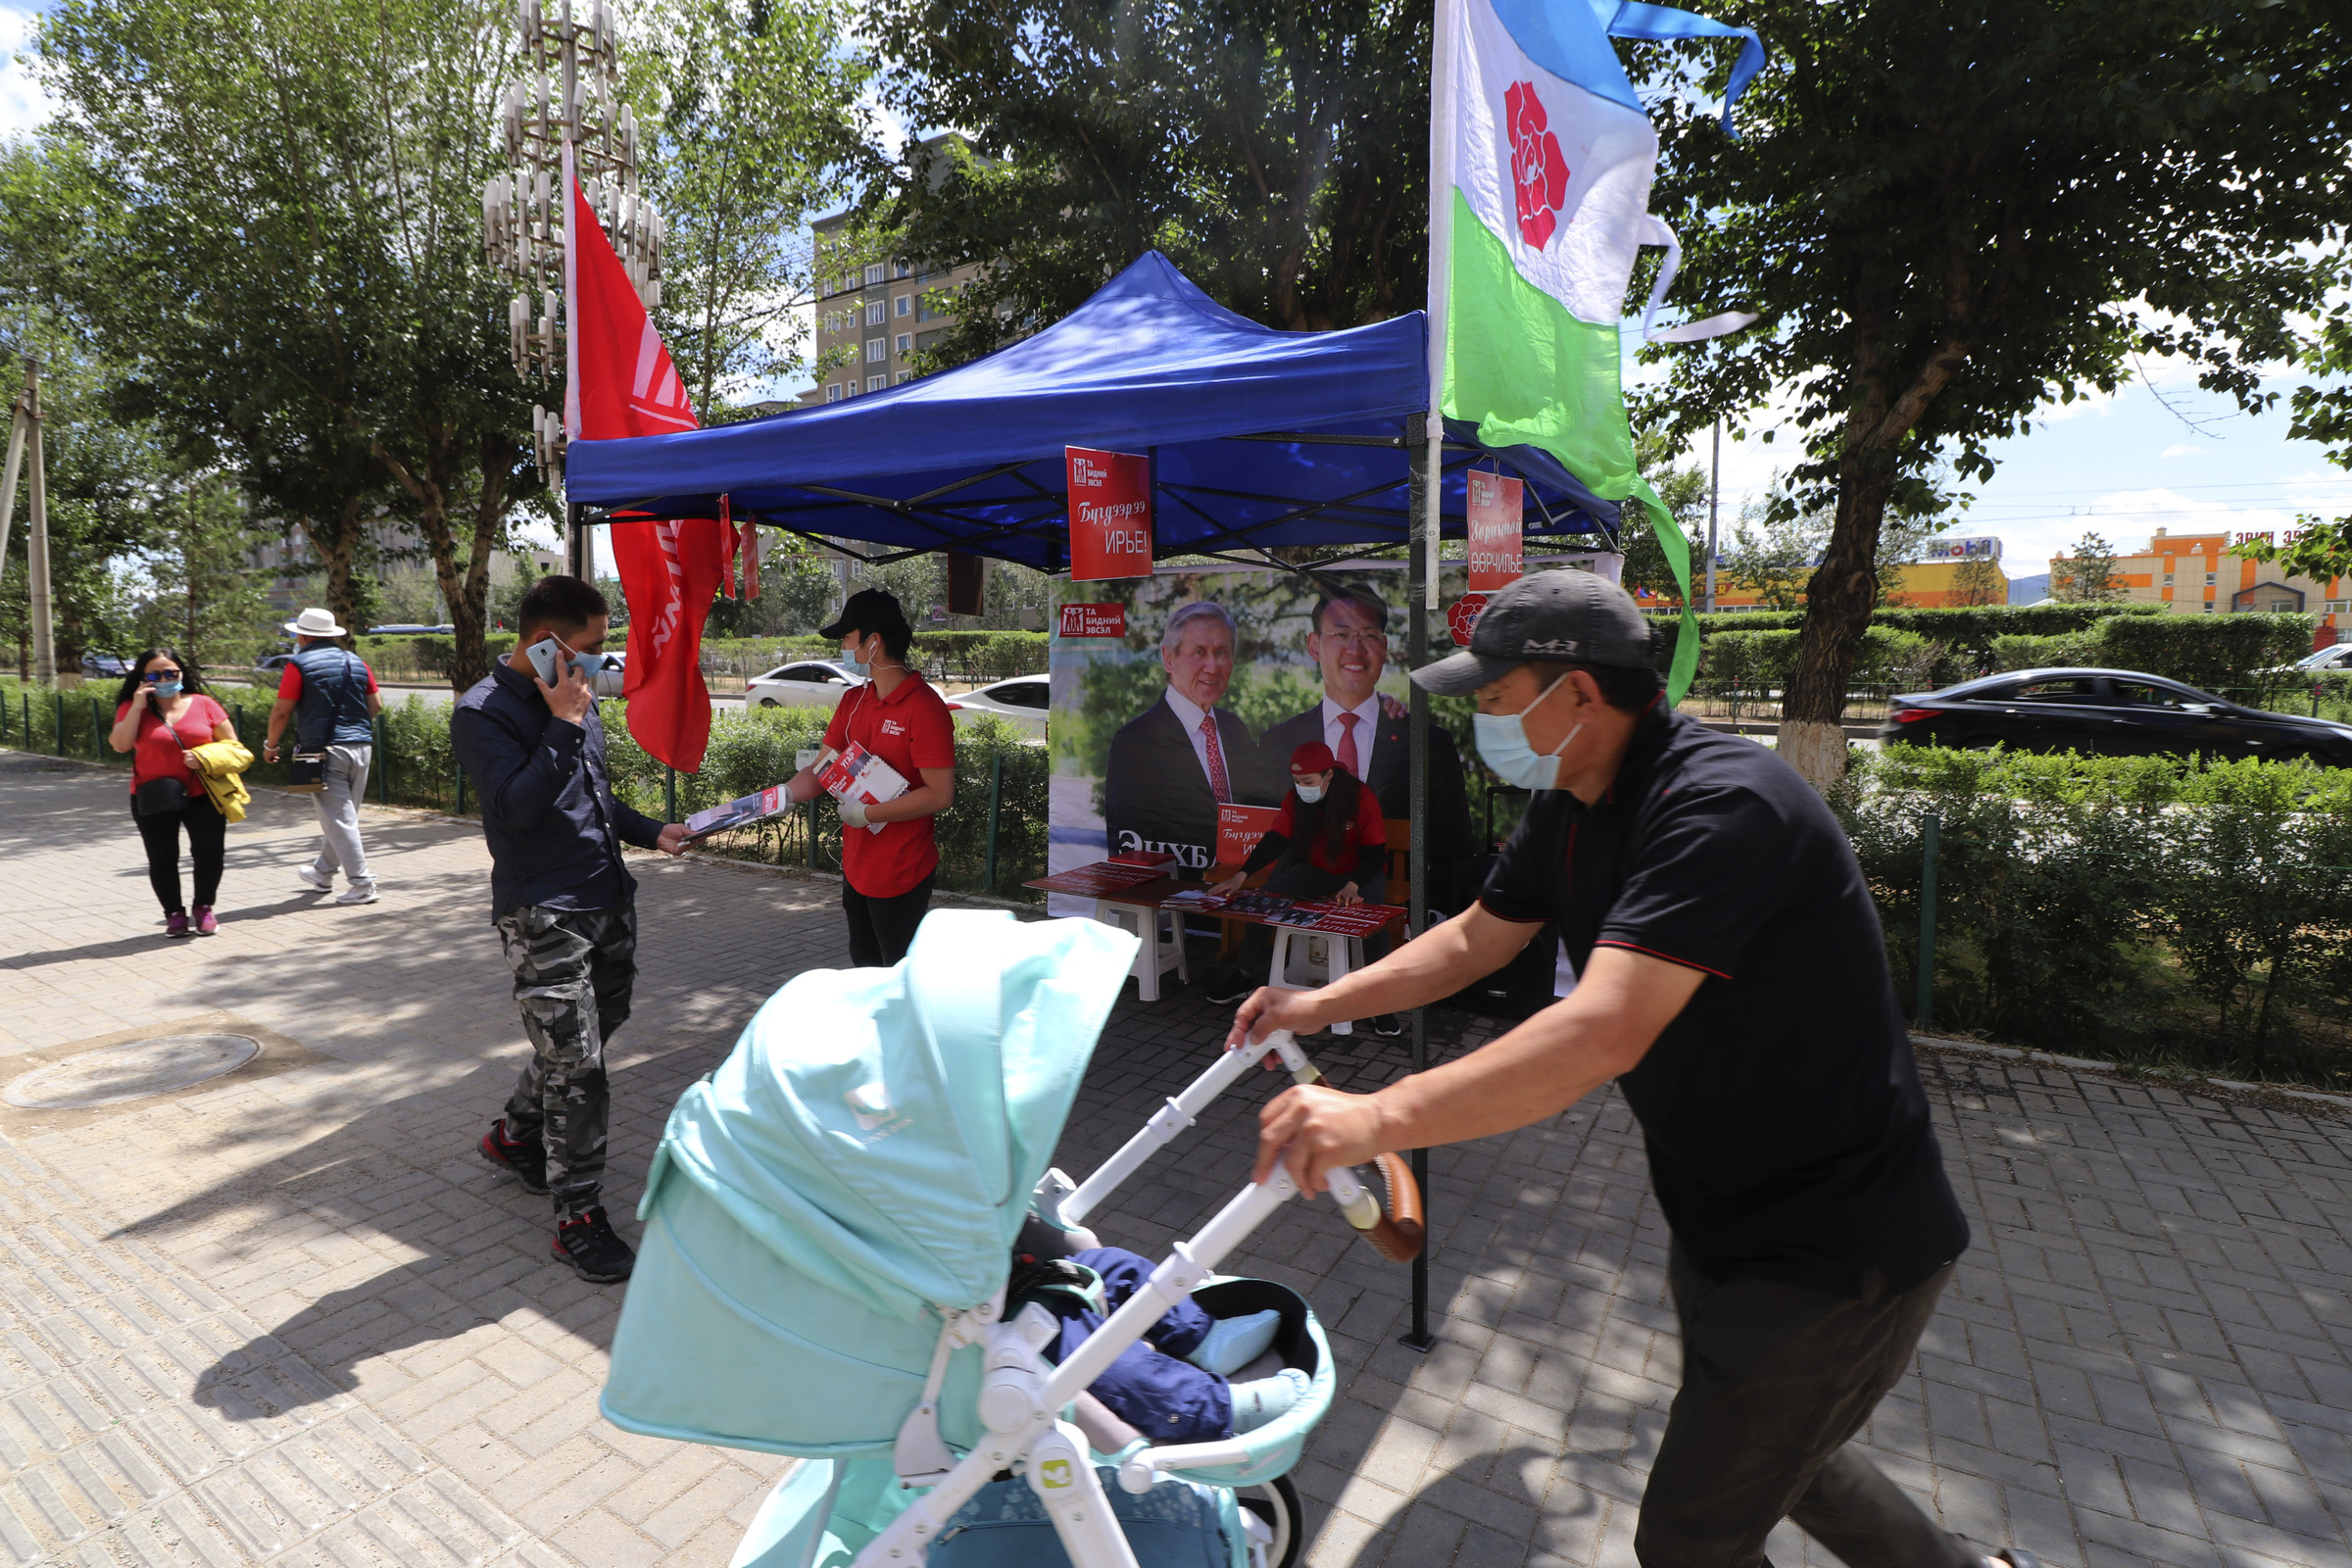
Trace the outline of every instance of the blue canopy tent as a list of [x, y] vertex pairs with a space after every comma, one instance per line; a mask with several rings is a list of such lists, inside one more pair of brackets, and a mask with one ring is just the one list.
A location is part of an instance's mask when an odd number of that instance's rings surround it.
[[[1411, 530], [1408, 424], [1428, 409], [1427, 321], [1419, 312], [1347, 330], [1307, 333], [1273, 330], [1218, 306], [1155, 251], [1126, 269], [1065, 318], [978, 362], [851, 400], [705, 430], [635, 439], [574, 442], [566, 459], [568, 499], [603, 511], [665, 516], [711, 515], [722, 493], [735, 513], [797, 533], [880, 546], [868, 560], [952, 548], [1051, 571], [1067, 568], [1065, 445], [1152, 454], [1156, 554], [1263, 558], [1274, 547], [1331, 547], [1338, 552], [1406, 544]], [[1595, 535], [1614, 549], [1619, 507], [1594, 496], [1548, 454], [1531, 447], [1487, 448], [1466, 428], [1449, 427], [1440, 486], [1444, 533], [1462, 533], [1465, 474], [1474, 466], [1520, 476], [1528, 488], [1528, 534], [1539, 539]]]
[[[1271, 555], [1279, 547], [1307, 547], [1321, 561], [1422, 542], [1429, 385], [1426, 314], [1419, 312], [1350, 329], [1308, 334], [1271, 329], [1218, 306], [1155, 251], [1126, 269], [1065, 318], [980, 361], [872, 394], [750, 421], [671, 435], [571, 444], [565, 477], [575, 522], [637, 516], [710, 516], [724, 494], [734, 514], [809, 537], [872, 545], [871, 562], [946, 549], [989, 556], [1054, 572], [1068, 566], [1066, 446], [1150, 454], [1152, 463], [1154, 554], [1253, 561], [1300, 570], [1313, 564]], [[1485, 446], [1470, 427], [1447, 424], [1437, 478], [1442, 534], [1464, 534], [1467, 473], [1477, 466], [1525, 481], [1528, 536], [1616, 549], [1620, 506], [1597, 498], [1544, 450]], [[1427, 889], [1428, 697], [1412, 688], [1411, 885]], [[1430, 657], [1424, 550], [1408, 551], [1408, 668]], [[1411, 1347], [1428, 1349], [1426, 1254], [1413, 1265]], [[1412, 1068], [1427, 1067], [1425, 1023], [1413, 1012]], [[1427, 1189], [1426, 1154], [1414, 1154], [1415, 1173]], [[586, 553], [574, 525], [575, 571]]]

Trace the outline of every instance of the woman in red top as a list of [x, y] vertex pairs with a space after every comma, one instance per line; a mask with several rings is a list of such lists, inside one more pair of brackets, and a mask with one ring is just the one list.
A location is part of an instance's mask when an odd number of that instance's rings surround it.
[[[134, 756], [130, 787], [134, 816], [146, 851], [151, 885], [166, 913], [168, 938], [215, 934], [219, 926], [213, 906], [222, 873], [226, 825], [185, 759], [187, 749], [237, 737], [225, 710], [203, 690], [196, 668], [170, 647], [156, 647], [138, 657], [121, 688], [116, 719], [108, 740], [115, 750]], [[185, 798], [176, 809], [137, 810], [139, 787], [153, 780], [175, 780]], [[179, 832], [184, 824], [194, 861], [194, 910], [180, 902]]]
[[[1387, 859], [1386, 822], [1376, 794], [1339, 764], [1329, 746], [1319, 741], [1298, 745], [1290, 758], [1293, 787], [1282, 802], [1275, 822], [1239, 868], [1230, 868], [1223, 884], [1230, 889], [1267, 864], [1277, 867], [1263, 886], [1265, 892], [1302, 899], [1328, 899], [1344, 906], [1385, 902]], [[1210, 1002], [1238, 1001], [1251, 993], [1259, 982], [1250, 977], [1268, 961], [1271, 939], [1264, 926], [1251, 924], [1245, 936], [1238, 968], [1210, 980]], [[1386, 1014], [1372, 1020], [1376, 1033], [1397, 1034], [1401, 1026]]]

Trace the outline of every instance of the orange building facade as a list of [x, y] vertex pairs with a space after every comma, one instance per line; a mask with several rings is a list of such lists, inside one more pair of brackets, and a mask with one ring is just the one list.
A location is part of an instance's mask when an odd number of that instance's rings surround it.
[[[2331, 645], [2352, 626], [2352, 580], [2339, 577], [2326, 582], [2285, 573], [2277, 566], [2226, 554], [2232, 545], [2273, 535], [2220, 532], [2174, 535], [2157, 528], [2142, 553], [2116, 558], [2116, 571], [2128, 602], [2163, 604], [2170, 612], [2184, 613], [2224, 613], [2245, 611], [2303, 612], [2320, 615], [2319, 642]], [[2053, 594], [2061, 594], [2073, 574], [2075, 558], [2053, 557], [2050, 564]]]

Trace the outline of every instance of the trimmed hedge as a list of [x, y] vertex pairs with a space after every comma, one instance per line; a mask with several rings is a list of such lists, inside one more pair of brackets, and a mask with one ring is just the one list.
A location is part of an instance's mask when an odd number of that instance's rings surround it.
[[2016, 1044], [2113, 1057], [2166, 1057], [2242, 1076], [2282, 1075], [2318, 1083], [2352, 1083], [2352, 773], [2300, 762], [2022, 755], [1889, 746], [1874, 758], [1861, 754], [1833, 800], [1876, 894], [1899, 996], [1912, 997], [1917, 970], [1924, 816], [1940, 816], [1934, 1017], [1936, 1023]]
[[[1752, 691], [1785, 686], [1793, 675], [1801, 635], [1798, 629], [1719, 632], [1702, 642], [1698, 677], [1716, 694]], [[1864, 634], [1849, 680], [1854, 685], [1904, 685], [1931, 679], [1944, 648], [1914, 632], [1874, 624]]]
[[2083, 630], [2060, 635], [1998, 637], [1994, 644], [1995, 665], [2002, 669], [2085, 665], [2145, 671], [2259, 706], [2308, 687], [2311, 677], [2285, 667], [2310, 652], [2316, 617], [2298, 612], [2115, 617]]

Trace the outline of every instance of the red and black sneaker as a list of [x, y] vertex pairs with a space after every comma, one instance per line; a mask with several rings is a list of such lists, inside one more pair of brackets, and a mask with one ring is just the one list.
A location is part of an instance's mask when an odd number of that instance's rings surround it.
[[507, 1123], [502, 1115], [480, 1141], [479, 1152], [487, 1161], [517, 1176], [526, 1192], [543, 1197], [549, 1193], [544, 1146], [537, 1141], [523, 1142], [511, 1140], [507, 1135]]
[[610, 1226], [604, 1208], [599, 1205], [576, 1218], [561, 1222], [551, 1246], [555, 1256], [572, 1266], [582, 1279], [592, 1283], [613, 1283], [629, 1279], [634, 1263], [634, 1251]]

